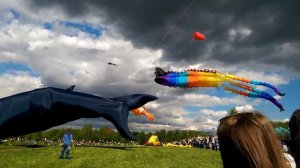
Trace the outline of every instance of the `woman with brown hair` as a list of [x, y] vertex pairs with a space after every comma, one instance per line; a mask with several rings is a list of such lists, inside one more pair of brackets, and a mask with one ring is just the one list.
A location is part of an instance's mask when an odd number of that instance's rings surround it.
[[289, 122], [290, 134], [291, 138], [289, 148], [290, 146], [290, 149], [291, 153], [295, 160], [297, 168], [300, 168], [300, 109], [297, 109], [293, 114]]
[[257, 112], [251, 113], [240, 113], [222, 118], [217, 132], [219, 140], [220, 146], [220, 150], [224, 168], [289, 168], [290, 166], [284, 157], [281, 146], [273, 128], [269, 120], [261, 114]]

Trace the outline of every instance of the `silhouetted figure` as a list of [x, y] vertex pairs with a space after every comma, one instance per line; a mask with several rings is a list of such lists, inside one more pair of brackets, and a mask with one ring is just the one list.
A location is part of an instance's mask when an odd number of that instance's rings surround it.
[[289, 122], [290, 134], [291, 139], [290, 142], [290, 149], [291, 153], [295, 160], [297, 168], [299, 168], [300, 166], [300, 109], [297, 109], [293, 114]]

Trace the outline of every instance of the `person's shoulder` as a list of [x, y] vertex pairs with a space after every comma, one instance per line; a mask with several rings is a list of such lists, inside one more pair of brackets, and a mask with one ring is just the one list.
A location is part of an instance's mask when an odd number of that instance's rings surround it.
[[71, 133], [67, 132], [66, 133], [65, 131], [64, 136], [73, 136]]
[[289, 163], [292, 168], [296, 168], [296, 164], [294, 159], [290, 154], [286, 153], [284, 153], [284, 155], [286, 159]]

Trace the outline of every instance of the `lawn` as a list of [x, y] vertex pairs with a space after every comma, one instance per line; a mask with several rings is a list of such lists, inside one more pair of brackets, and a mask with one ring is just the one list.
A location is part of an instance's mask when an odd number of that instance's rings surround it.
[[57, 146], [16, 146], [0, 145], [0, 167], [8, 168], [9, 167], [49, 167], [53, 168], [60, 167], [107, 167], [111, 168], [115, 167], [138, 168], [162, 168], [166, 167], [171, 168], [183, 168], [187, 167], [208, 168], [217, 168], [222, 167], [222, 163], [219, 152], [215, 151], [197, 148], [167, 147], [143, 147], [145, 146], [138, 147], [130, 146], [126, 147], [114, 146], [86, 147], [73, 147], [71, 150], [71, 159], [67, 160], [57, 159], [61, 148]]

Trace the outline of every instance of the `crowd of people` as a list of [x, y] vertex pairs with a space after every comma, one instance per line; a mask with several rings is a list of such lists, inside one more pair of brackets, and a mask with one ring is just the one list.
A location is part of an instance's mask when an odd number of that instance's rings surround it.
[[[179, 141], [175, 141], [171, 142], [172, 145], [177, 146], [186, 146], [202, 148], [204, 149], [219, 150], [219, 142], [217, 136], [198, 136], [196, 137], [191, 138], [187, 139], [184, 139]], [[163, 146], [167, 145], [169, 143], [162, 143]]]
[[194, 140], [193, 145], [194, 147], [198, 147], [202, 148], [207, 149], [219, 150], [219, 141], [217, 136], [211, 136], [201, 137], [202, 136], [198, 137]]
[[[56, 146], [62, 146], [63, 144], [63, 140], [61, 139], [49, 139], [45, 138], [41, 141], [37, 141], [33, 139], [21, 138], [7, 138], [9, 139], [1, 140], [0, 139], [0, 143], [7, 143], [8, 145], [19, 144], [37, 145]], [[119, 142], [115, 141], [101, 140], [98, 141], [94, 140], [86, 140], [82, 139], [80, 140], [73, 140], [72, 146], [75, 147], [80, 147], [101, 146], [114, 146], [118, 145], [122, 146], [129, 145], [139, 145], [138, 143], [134, 141], [130, 141], [126, 143]]]

